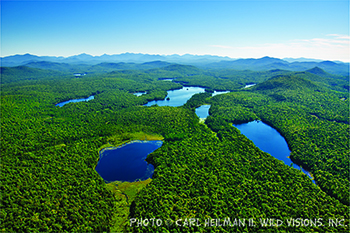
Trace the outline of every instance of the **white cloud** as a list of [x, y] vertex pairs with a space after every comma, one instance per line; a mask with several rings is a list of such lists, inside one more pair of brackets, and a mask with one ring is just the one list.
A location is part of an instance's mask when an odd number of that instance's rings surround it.
[[[331, 34], [330, 34], [326, 36], [336, 37], [334, 38], [318, 38], [299, 40], [301, 41], [309, 43], [309, 44], [314, 46], [316, 45], [335, 46], [340, 44], [349, 45], [349, 41], [350, 37], [345, 35]], [[297, 39], [296, 41], [298, 41]]]
[[224, 46], [215, 46], [221, 48], [227, 48], [226, 53], [227, 56], [238, 58], [246, 58], [250, 57], [255, 58], [266, 56], [276, 57], [281, 58], [290, 57], [297, 58], [301, 57], [328, 60], [338, 60], [346, 62], [350, 62], [350, 36], [345, 35], [333, 34], [329, 34], [322, 38], [300, 39], [291, 40], [281, 43], [272, 43], [253, 46], [236, 47]]
[[337, 37], [339, 39], [345, 39], [350, 40], [350, 36], [346, 35], [334, 34], [329, 34], [326, 36], [330, 36]]

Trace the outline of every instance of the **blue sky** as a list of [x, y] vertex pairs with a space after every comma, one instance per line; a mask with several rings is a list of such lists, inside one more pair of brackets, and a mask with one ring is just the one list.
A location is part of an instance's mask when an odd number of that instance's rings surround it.
[[114, 54], [129, 52], [136, 53], [162, 54], [207, 54], [240, 58], [256, 58], [266, 56], [282, 58], [289, 57], [302, 57], [332, 60], [350, 61], [349, 40], [349, 1], [301, 0], [288, 1], [284, 0], [256, 1], [251, 0], [241, 1], [236, 0], [228, 1], [168, 1], [164, 0], [146, 1], [71, 1], [67, 0], [55, 1], [11, 1], [1, 0], [1, 56], [30, 53], [35, 55], [68, 56], [84, 53], [93, 55]]

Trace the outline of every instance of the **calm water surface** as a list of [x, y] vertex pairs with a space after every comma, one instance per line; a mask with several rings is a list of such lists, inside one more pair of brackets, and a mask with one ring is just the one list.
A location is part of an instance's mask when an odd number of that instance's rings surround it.
[[211, 105], [203, 105], [201, 106], [197, 108], [196, 108], [195, 112], [198, 117], [204, 119], [208, 117], [209, 115], [209, 110]]
[[94, 99], [94, 96], [89, 96], [88, 98], [74, 99], [62, 102], [55, 105], [56, 106], [62, 107], [66, 104], [70, 103], [79, 102], [88, 101]]
[[213, 91], [215, 92], [211, 95], [214, 96], [221, 94], [230, 93], [230, 91]]
[[137, 92], [135, 93], [132, 94], [136, 96], [140, 96], [147, 93], [145, 92]]
[[100, 152], [100, 159], [95, 169], [99, 174], [106, 182], [121, 181], [127, 181], [132, 182], [138, 180], [145, 180], [152, 177], [154, 169], [153, 165], [149, 164], [145, 161], [147, 155], [151, 153], [162, 146], [163, 142], [161, 141], [135, 141], [116, 148], [106, 148]]
[[242, 88], [247, 88], [257, 85], [255, 84], [249, 84], [244, 87]]
[[[274, 157], [278, 159], [283, 161], [288, 166], [292, 164], [292, 161], [287, 157], [290, 155], [290, 151], [288, 147], [287, 143], [277, 130], [260, 121], [254, 121], [249, 123], [239, 124], [235, 124], [233, 125], [241, 131], [241, 133], [251, 140], [258, 147], [263, 151], [269, 153]], [[311, 177], [308, 171], [302, 169], [304, 173]], [[293, 167], [300, 170], [299, 166], [293, 163]]]
[[[175, 90], [167, 91], [168, 94], [165, 100], [151, 101], [144, 105], [147, 106], [151, 106], [155, 104], [159, 106], [171, 106], [176, 107], [184, 105], [187, 101], [189, 99], [195, 94], [205, 92], [205, 89], [200, 87], [183, 87], [183, 88]], [[170, 100], [166, 100], [169, 96]]]
[[161, 78], [158, 80], [165, 81], [173, 81], [175, 79], [173, 78]]

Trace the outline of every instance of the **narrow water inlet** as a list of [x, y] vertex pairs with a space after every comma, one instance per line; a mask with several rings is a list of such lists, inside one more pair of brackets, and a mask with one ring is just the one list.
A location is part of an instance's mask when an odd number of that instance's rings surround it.
[[91, 96], [90, 96], [86, 98], [76, 99], [72, 99], [67, 101], [61, 102], [55, 105], [56, 106], [62, 107], [67, 104], [70, 103], [81, 102], [85, 101], [89, 101], [95, 98], [94, 97], [92, 94]]
[[195, 112], [197, 116], [201, 119], [206, 119], [209, 115], [209, 110], [211, 105], [203, 105], [201, 106], [197, 108], [196, 108]]

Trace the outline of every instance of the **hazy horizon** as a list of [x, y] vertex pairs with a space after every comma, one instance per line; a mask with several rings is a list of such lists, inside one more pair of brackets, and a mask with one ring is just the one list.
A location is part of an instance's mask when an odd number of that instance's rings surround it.
[[65, 56], [45, 55], [32, 54], [30, 53], [16, 54], [5, 56], [1, 56], [0, 58], [2, 58], [14, 56], [19, 55], [19, 56], [28, 55], [26, 54], [41, 57], [53, 57], [66, 59], [67, 58], [82, 55], [88, 55], [94, 57], [100, 57], [104, 55], [110, 56], [126, 54], [140, 54], [144, 55], [165, 56], [187, 56], [185, 55], [194, 56], [215, 56], [224, 58], [228, 58], [233, 60], [244, 59], [260, 59], [264, 57], [267, 57], [281, 59], [283, 60], [288, 59], [302, 60], [300, 59], [310, 60], [331, 61], [347, 63], [349, 63], [349, 62], [337, 60], [331, 60], [315, 58], [305, 57], [274, 57], [270, 56], [254, 57], [245, 57], [247, 58], [239, 57], [235, 58], [233, 57], [216, 55], [206, 54], [201, 55], [195, 54], [188, 54], [190, 53], [182, 54], [160, 54], [132, 53], [128, 52], [115, 54], [106, 54], [108, 53], [98, 55], [94, 55], [86, 53], [82, 52], [84, 53], [69, 55], [71, 56]]
[[67, 57], [85, 53], [93, 56], [110, 55], [126, 53], [136, 53], [158, 55], [188, 54], [195, 55], [207, 55], [229, 57], [233, 59], [246, 58], [260, 58], [266, 56], [283, 59], [288, 58], [301, 58], [350, 62], [349, 9], [349, 0], [333, 1], [314, 0], [306, 1], [219, 1], [104, 1], [100, 2], [90, 1], [14, 1], [5, 0], [1, 3], [1, 57], [27, 53], [39, 56], [60, 56]]

